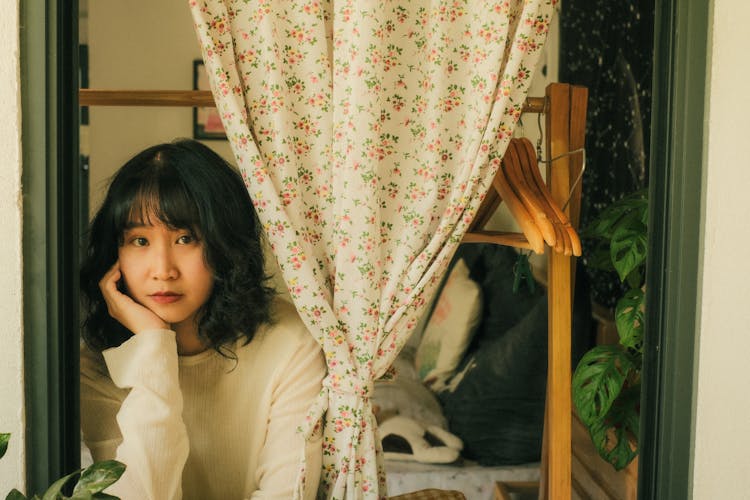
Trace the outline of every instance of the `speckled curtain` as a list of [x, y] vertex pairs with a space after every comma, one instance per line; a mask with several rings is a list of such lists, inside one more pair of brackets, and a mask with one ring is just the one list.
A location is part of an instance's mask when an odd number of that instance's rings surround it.
[[[229, 140], [296, 307], [325, 352], [329, 372], [318, 400], [299, 430], [307, 435], [324, 432], [324, 460], [321, 498], [384, 498], [387, 492], [369, 396], [375, 379], [384, 375], [408, 337], [489, 186], [521, 112], [531, 75], [544, 41], [555, 0], [459, 1], [313, 0], [189, 0], [214, 96]], [[301, 464], [299, 486], [308, 473]]]

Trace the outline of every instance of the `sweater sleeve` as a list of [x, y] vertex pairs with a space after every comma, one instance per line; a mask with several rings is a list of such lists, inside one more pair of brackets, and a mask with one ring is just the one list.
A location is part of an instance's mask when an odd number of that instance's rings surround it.
[[299, 470], [301, 456], [304, 449], [306, 465], [305, 498], [315, 498], [318, 486], [322, 462], [322, 435], [315, 435], [307, 443], [297, 430], [321, 390], [322, 381], [326, 373], [325, 359], [318, 343], [305, 331], [303, 340], [296, 351], [277, 373], [278, 382], [273, 393], [266, 437], [259, 459], [259, 463], [256, 470], [258, 491], [253, 492], [251, 499], [291, 499]]
[[116, 419], [122, 438], [114, 458], [126, 464], [126, 470], [121, 478], [105, 492], [127, 500], [153, 499], [157, 500], [180, 499], [182, 495], [181, 486], [183, 469], [189, 453], [189, 444], [186, 429], [182, 419], [183, 400], [179, 384], [177, 355], [175, 333], [169, 330], [153, 330], [139, 333], [118, 347], [104, 351], [103, 355], [112, 380], [117, 387], [131, 389], [119, 408]]

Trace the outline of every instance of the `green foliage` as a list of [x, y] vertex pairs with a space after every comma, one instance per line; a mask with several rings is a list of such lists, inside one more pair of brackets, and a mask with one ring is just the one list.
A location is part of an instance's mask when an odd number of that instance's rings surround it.
[[8, 433], [0, 433], [0, 458], [2, 458], [6, 452], [8, 447], [8, 445], [10, 438], [10, 434]]
[[576, 369], [573, 378], [573, 400], [581, 420], [587, 427], [593, 442], [601, 456], [619, 470], [628, 465], [638, 453], [637, 439], [639, 426], [640, 372], [642, 364], [645, 301], [644, 284], [647, 249], [647, 231], [648, 203], [646, 191], [642, 189], [610, 205], [581, 235], [591, 241], [594, 250], [587, 260], [588, 265], [599, 269], [616, 271], [621, 281], [629, 287], [615, 306], [615, 323], [619, 337], [619, 345], [597, 346], [583, 356]]
[[591, 224], [581, 235], [585, 238], [591, 239], [595, 245], [594, 251], [587, 261], [590, 266], [605, 270], [614, 269], [622, 281], [627, 283], [632, 287], [639, 287], [643, 277], [642, 271], [645, 264], [647, 253], [647, 227], [648, 203], [645, 190], [641, 190], [630, 195], [609, 206]]
[[574, 402], [583, 423], [590, 427], [598, 421], [605, 420], [616, 399], [620, 394], [625, 383], [636, 365], [631, 354], [617, 345], [606, 345], [595, 347], [583, 356], [574, 374], [572, 383], [574, 388]]
[[589, 429], [592, 440], [601, 456], [619, 470], [627, 466], [638, 454], [637, 438], [639, 430], [639, 414], [638, 410], [640, 399], [640, 384], [632, 387], [626, 386], [615, 401], [606, 419], [598, 420], [592, 423]]
[[[113, 460], [109, 460], [95, 463], [84, 470], [78, 470], [55, 481], [45, 492], [42, 496], [36, 495], [29, 498], [16, 489], [9, 492], [5, 500], [118, 500], [118, 497], [106, 494], [102, 491], [118, 480], [124, 472], [126, 467], [123, 463]], [[0, 458], [4, 455], [11, 434], [0, 434]], [[73, 489], [71, 496], [66, 496], [63, 492], [64, 488], [77, 476], [78, 480]]]
[[630, 288], [618, 302], [615, 309], [615, 322], [621, 344], [642, 354], [643, 350], [643, 333], [645, 306], [645, 292], [640, 288]]

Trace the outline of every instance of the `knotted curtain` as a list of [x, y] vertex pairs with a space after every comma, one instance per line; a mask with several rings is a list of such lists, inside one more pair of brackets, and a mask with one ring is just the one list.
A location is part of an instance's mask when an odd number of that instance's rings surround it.
[[[323, 348], [329, 371], [318, 399], [299, 429], [307, 437], [323, 430], [324, 459], [320, 496], [328, 498], [383, 498], [387, 490], [370, 398], [374, 380], [384, 375], [408, 338], [491, 183], [520, 114], [534, 68], [545, 39], [555, 0], [464, 1], [460, 0], [189, 0], [214, 98], [234, 154], [282, 272], [290, 294], [308, 328]], [[302, 462], [296, 494], [300, 495], [307, 472]]]

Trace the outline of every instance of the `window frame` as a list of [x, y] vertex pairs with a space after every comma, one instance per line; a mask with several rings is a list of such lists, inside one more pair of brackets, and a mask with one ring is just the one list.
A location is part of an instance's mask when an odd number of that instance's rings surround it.
[[[78, 67], [78, 1], [58, 0], [45, 3], [19, 1], [21, 20], [21, 51], [24, 223], [24, 324], [28, 491], [42, 491], [55, 478], [79, 467], [80, 452], [78, 392], [78, 350], [79, 346], [78, 265], [81, 253], [79, 228], [78, 73], [69, 69]], [[656, 2], [654, 100], [652, 117], [649, 259], [648, 271], [646, 353], [643, 380], [639, 498], [688, 499], [691, 491], [695, 411], [695, 385], [700, 238], [701, 194], [704, 170], [706, 73], [708, 52], [709, 5], [683, 0]]]

